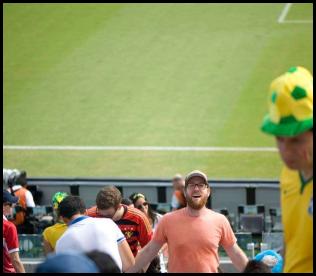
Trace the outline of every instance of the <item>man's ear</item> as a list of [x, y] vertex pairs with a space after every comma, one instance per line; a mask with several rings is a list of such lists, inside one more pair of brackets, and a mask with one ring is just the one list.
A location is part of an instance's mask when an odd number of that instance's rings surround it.
[[208, 197], [212, 194], [212, 190], [211, 187], [208, 187]]

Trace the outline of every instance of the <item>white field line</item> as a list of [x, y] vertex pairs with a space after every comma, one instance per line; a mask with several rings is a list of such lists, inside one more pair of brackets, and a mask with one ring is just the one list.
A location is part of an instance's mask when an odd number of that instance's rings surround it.
[[286, 3], [286, 4], [283, 9], [278, 19], [278, 23], [280, 23], [280, 24], [284, 22], [284, 20], [288, 13], [292, 5], [292, 3]]
[[191, 147], [161, 146], [33, 146], [3, 145], [3, 150], [43, 150], [64, 151], [68, 150], [77, 151], [134, 151], [199, 151], [216, 152], [214, 151], [221, 152], [277, 152], [277, 148], [267, 147]]
[[313, 20], [287, 20], [282, 22], [283, 23], [289, 23], [302, 24], [313, 23]]
[[291, 23], [300, 24], [313, 23], [313, 20], [285, 20], [286, 17], [289, 11], [293, 4], [294, 3], [286, 3], [278, 19], [278, 23], [282, 24], [287, 23], [293, 24]]

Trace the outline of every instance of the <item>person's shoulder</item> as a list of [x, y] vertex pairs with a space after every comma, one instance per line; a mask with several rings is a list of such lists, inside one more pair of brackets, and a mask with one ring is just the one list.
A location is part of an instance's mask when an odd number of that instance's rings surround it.
[[112, 219], [103, 217], [97, 218], [89, 217], [86, 222], [89, 224], [91, 224], [91, 222], [96, 225], [104, 227], [104, 226], [108, 226], [109, 225], [114, 226], [116, 225], [114, 221]]
[[43, 236], [50, 234], [54, 229], [55, 224], [54, 226], [53, 224], [52, 226], [46, 227], [43, 232]]
[[292, 187], [293, 191], [295, 188], [301, 186], [296, 184], [299, 182], [300, 182], [300, 180], [299, 171], [295, 170], [292, 170], [288, 168], [284, 165], [281, 172], [280, 179], [280, 184], [281, 190], [285, 190], [284, 189], [288, 190]]
[[63, 223], [55, 223], [55, 224], [44, 229], [43, 234], [46, 233], [54, 232], [55, 231], [60, 229], [67, 228], [67, 224]]
[[227, 220], [226, 216], [220, 213], [213, 210], [207, 208], [205, 214], [206, 218], [209, 219], [216, 220], [220, 221]]
[[185, 208], [183, 208], [173, 211], [167, 213], [162, 216], [161, 220], [166, 220], [164, 221], [172, 220], [176, 219], [180, 217], [184, 217], [185, 215]]
[[281, 172], [281, 176], [285, 177], [289, 176], [293, 177], [291, 176], [297, 176], [299, 175], [299, 171], [297, 170], [292, 170], [287, 167], [288, 166], [283, 165]]
[[157, 212], [155, 212], [156, 215], [158, 219], [160, 219], [164, 216], [163, 215]]
[[138, 208], [130, 207], [128, 205], [126, 213], [126, 218], [133, 219], [133, 218], [143, 220], [143, 219], [147, 217], [146, 216], [143, 212], [137, 209]]
[[96, 206], [93, 206], [91, 207], [87, 209], [86, 209], [85, 213], [87, 216], [94, 217], [97, 215], [96, 210], [97, 210]]
[[7, 230], [12, 230], [10, 231], [15, 230], [16, 232], [16, 226], [11, 221], [3, 219], [3, 228]]
[[224, 215], [211, 209], [207, 208], [206, 209], [207, 215], [209, 215], [217, 217], [226, 217]]

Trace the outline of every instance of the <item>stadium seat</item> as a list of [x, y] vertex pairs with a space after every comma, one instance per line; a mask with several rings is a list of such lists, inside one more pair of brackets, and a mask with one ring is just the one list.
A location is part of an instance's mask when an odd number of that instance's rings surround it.
[[265, 210], [264, 205], [239, 205], [238, 208], [238, 212], [239, 230], [243, 232], [250, 232], [254, 234], [261, 234], [264, 230], [265, 232]]

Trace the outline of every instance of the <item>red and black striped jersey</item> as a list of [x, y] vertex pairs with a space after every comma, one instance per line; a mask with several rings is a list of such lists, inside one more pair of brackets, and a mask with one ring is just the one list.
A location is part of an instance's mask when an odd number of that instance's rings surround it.
[[[152, 229], [150, 225], [149, 221], [144, 213], [137, 209], [133, 207], [129, 207], [125, 205], [122, 205], [124, 209], [123, 217], [118, 221], [114, 221], [118, 226], [126, 238], [129, 245], [134, 256], [134, 258], [137, 254], [139, 247], [143, 247], [151, 240], [152, 236]], [[98, 214], [96, 206], [94, 206], [86, 210], [86, 215], [93, 217], [102, 217], [102, 215]]]

